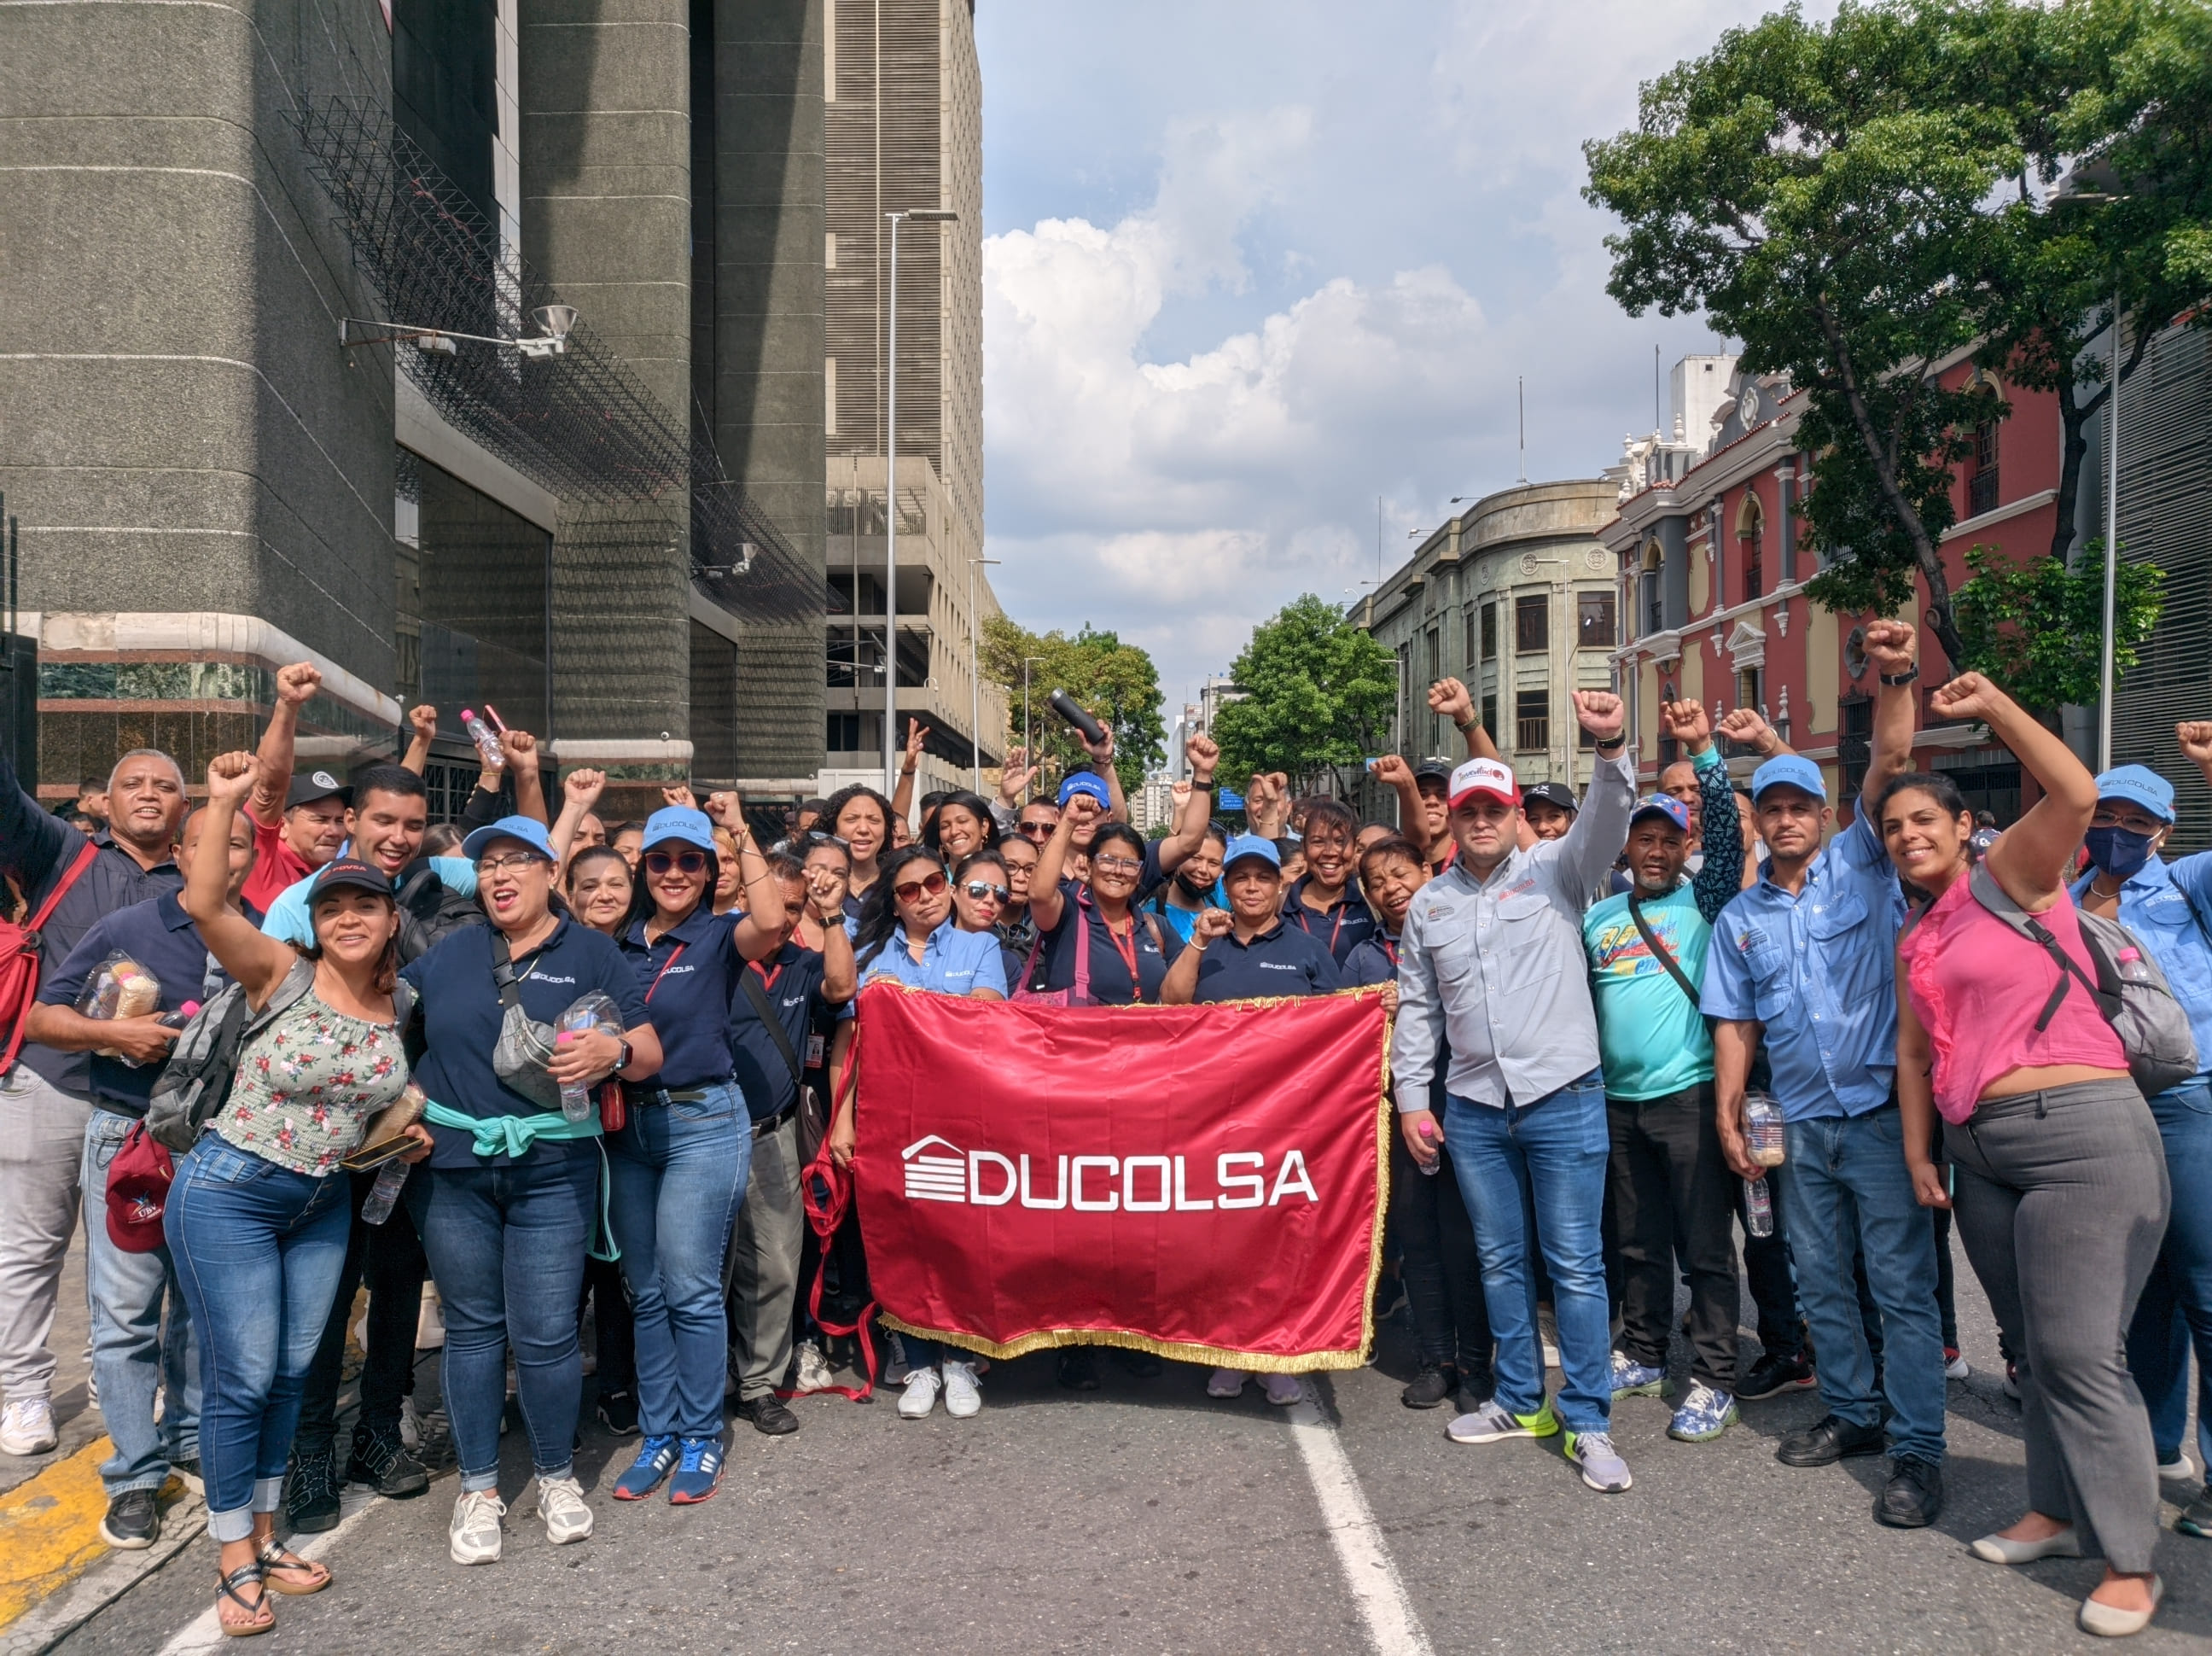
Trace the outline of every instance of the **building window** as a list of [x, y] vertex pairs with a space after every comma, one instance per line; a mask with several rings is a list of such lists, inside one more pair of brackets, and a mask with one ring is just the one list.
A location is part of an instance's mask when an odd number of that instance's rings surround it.
[[1547, 689], [1516, 691], [1516, 747], [1522, 752], [1543, 751], [1549, 747], [1549, 693]]
[[1480, 717], [1484, 729], [1490, 734], [1494, 743], [1498, 730], [1498, 697], [1492, 693], [1482, 697], [1480, 703]]
[[1494, 602], [1483, 604], [1480, 608], [1480, 660], [1486, 661], [1495, 660], [1498, 653], [1498, 606]]
[[1616, 598], [1613, 592], [1585, 591], [1577, 595], [1577, 648], [1612, 649], [1616, 644]]
[[1874, 703], [1870, 697], [1862, 694], [1844, 698], [1839, 704], [1839, 731], [1838, 753], [1841, 778], [1840, 800], [1844, 802], [1855, 802], [1868, 771], [1874, 726]]
[[1465, 634], [1462, 661], [1466, 667], [1472, 668], [1480, 658], [1479, 652], [1479, 622], [1476, 611], [1471, 607], [1464, 612]]
[[1545, 654], [1548, 648], [1548, 595], [1540, 593], [1516, 596], [1515, 602], [1516, 648], [1518, 654]]
[[839, 752], [854, 752], [861, 750], [860, 716], [858, 713], [833, 712], [827, 715], [825, 746], [829, 751]]
[[1998, 428], [1996, 422], [1986, 423], [1976, 428], [1973, 439], [1973, 468], [1968, 484], [1968, 516], [1978, 516], [1995, 509], [1999, 502]]
[[1763, 592], [1764, 512], [1756, 496], [1747, 492], [1739, 516], [1737, 535], [1741, 551], [1742, 601], [1748, 602], [1759, 598]]

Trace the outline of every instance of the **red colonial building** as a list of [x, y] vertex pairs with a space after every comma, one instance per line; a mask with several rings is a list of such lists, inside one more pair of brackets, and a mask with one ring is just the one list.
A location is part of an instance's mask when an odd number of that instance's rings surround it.
[[[1675, 755], [1658, 734], [1657, 705], [1663, 697], [1698, 697], [1718, 715], [1740, 705], [1757, 709], [1796, 751], [1821, 765], [1832, 800], [1847, 812], [1865, 768], [1875, 684], [1859, 642], [1869, 614], [1834, 613], [1812, 602], [1802, 587], [1821, 567], [1816, 553], [1802, 545], [1798, 507], [1808, 487], [1811, 467], [1795, 444], [1802, 399], [1781, 376], [1748, 375], [1726, 356], [1685, 358], [1674, 372], [1673, 431], [1628, 441], [1621, 463], [1608, 472], [1620, 488], [1618, 515], [1599, 535], [1619, 558], [1623, 643], [1612, 655], [1637, 736], [1641, 777], [1647, 785]], [[1963, 553], [1978, 543], [2023, 559], [2049, 551], [2054, 526], [2061, 438], [2055, 398], [2006, 389], [2011, 417], [1983, 429], [1954, 484], [1957, 521], [1942, 540], [1946, 569], [1954, 591], [1966, 576]], [[1939, 646], [1923, 632], [1916, 765], [1951, 774], [1972, 805], [2008, 824], [2023, 806], [2021, 770], [2007, 749], [1977, 740], [1975, 727], [1926, 721], [1926, 693], [1949, 675]], [[1962, 357], [1938, 367], [1946, 385], [1961, 384], [1978, 371]], [[1748, 771], [1751, 759], [1731, 754], [1732, 770]], [[1926, 606], [1923, 581], [1915, 612]]]

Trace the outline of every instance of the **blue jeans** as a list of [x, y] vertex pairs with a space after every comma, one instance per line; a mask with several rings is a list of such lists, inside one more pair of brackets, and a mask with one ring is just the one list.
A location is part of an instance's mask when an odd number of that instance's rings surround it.
[[2212, 1087], [2201, 1079], [2153, 1097], [2148, 1101], [2162, 1140], [2172, 1196], [2169, 1222], [2160, 1252], [2136, 1307], [2126, 1340], [2127, 1364], [2143, 1396], [2160, 1459], [2178, 1454], [2185, 1431], [2190, 1350], [2193, 1343], [2197, 1359], [2199, 1461], [2212, 1470]]
[[598, 1222], [600, 1157], [597, 1144], [539, 1144], [521, 1163], [454, 1169], [419, 1166], [408, 1186], [422, 1185], [414, 1213], [433, 1278], [438, 1285], [447, 1334], [441, 1385], [455, 1444], [464, 1493], [496, 1489], [507, 1349], [514, 1349], [520, 1407], [540, 1477], [567, 1476], [581, 1404], [581, 1360], [577, 1316], [586, 1255]]
[[344, 1264], [350, 1225], [349, 1179], [341, 1171], [320, 1178], [280, 1166], [210, 1133], [179, 1162], [165, 1209], [164, 1225], [180, 1288], [199, 1334], [205, 1397], [201, 1446], [210, 1534], [220, 1543], [243, 1540], [252, 1533], [253, 1514], [277, 1509], [306, 1377], [316, 1354]]
[[609, 1140], [611, 1223], [632, 1302], [641, 1431], [646, 1435], [720, 1436], [729, 1335], [722, 1276], [729, 1239], [744, 1192], [752, 1153], [751, 1124], [739, 1087], [726, 1081], [699, 1089], [700, 1099], [632, 1106], [629, 1125]]
[[[201, 1403], [198, 1353], [187, 1305], [179, 1294], [170, 1250], [166, 1245], [145, 1253], [118, 1250], [108, 1237], [105, 1219], [107, 1172], [132, 1121], [95, 1107], [86, 1129], [80, 1174], [86, 1221], [86, 1283], [101, 1414], [116, 1451], [99, 1469], [110, 1500], [131, 1490], [157, 1489], [167, 1481], [172, 1461], [197, 1458]], [[156, 1392], [166, 1391], [161, 1422], [153, 1418]]]
[[1539, 1242], [1551, 1281], [1564, 1379], [1557, 1411], [1568, 1429], [1577, 1434], [1608, 1430], [1611, 1398], [1610, 1319], [1601, 1233], [1610, 1146], [1601, 1073], [1596, 1070], [1530, 1104], [1494, 1107], [1449, 1095], [1443, 1125], [1445, 1143], [1474, 1227], [1492, 1334], [1497, 1341], [1496, 1401], [1517, 1416], [1533, 1415], [1545, 1403], [1544, 1371], [1534, 1321], [1535, 1288], [1526, 1225], [1527, 1204], [1533, 1202]]
[[1853, 1256], [1863, 1250], [1868, 1285], [1881, 1318], [1884, 1387], [1891, 1412], [1892, 1452], [1940, 1464], [1944, 1456], [1946, 1390], [1933, 1227], [1927, 1210], [1918, 1205], [1904, 1159], [1900, 1111], [1892, 1105], [1858, 1117], [1793, 1121], [1786, 1124], [1787, 1171], [1782, 1190], [1798, 1288], [1817, 1355], [1815, 1366], [1823, 1399], [1832, 1414], [1856, 1426], [1879, 1425], [1883, 1415], [1854, 1281]]

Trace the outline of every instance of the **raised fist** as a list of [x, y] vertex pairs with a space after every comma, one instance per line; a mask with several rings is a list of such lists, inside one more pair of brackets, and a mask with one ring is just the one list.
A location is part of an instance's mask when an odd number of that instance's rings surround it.
[[322, 683], [322, 676], [318, 669], [306, 662], [282, 667], [276, 677], [276, 690], [280, 702], [295, 708], [303, 705], [317, 693]]
[[1862, 641], [1869, 662], [1882, 675], [1895, 676], [1910, 671], [1914, 662], [1917, 636], [1915, 629], [1907, 622], [1883, 618], [1867, 624]]
[[1620, 736], [1623, 728], [1626, 710], [1620, 697], [1608, 691], [1578, 691], [1573, 693], [1573, 702], [1580, 725], [1599, 741], [1606, 741]]

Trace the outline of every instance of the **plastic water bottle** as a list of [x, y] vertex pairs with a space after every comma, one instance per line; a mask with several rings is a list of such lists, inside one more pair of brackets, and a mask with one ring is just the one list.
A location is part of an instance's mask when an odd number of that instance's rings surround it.
[[477, 746], [484, 767], [490, 770], [502, 769], [506, 762], [504, 752], [495, 733], [469, 709], [464, 709], [460, 715], [465, 729]]
[[380, 1226], [387, 1221], [395, 1207], [401, 1190], [411, 1170], [411, 1164], [396, 1158], [385, 1163], [380, 1171], [369, 1194], [364, 1200], [361, 1212], [362, 1222], [372, 1226]]
[[2151, 972], [2140, 951], [2133, 946], [2122, 947], [2116, 956], [2116, 971], [2124, 984], [2148, 985], [2152, 982]]
[[1763, 1174], [1759, 1178], [1745, 1180], [1746, 1209], [1745, 1215], [1746, 1229], [1751, 1236], [1760, 1238], [1770, 1237], [1773, 1233], [1774, 1225], [1769, 1183]]
[[[1430, 1123], [1423, 1122], [1417, 1129], [1425, 1148], [1439, 1153], [1441, 1148], [1433, 1127]], [[1440, 1169], [1440, 1153], [1425, 1161], [1416, 1158], [1417, 1167], [1424, 1176], [1437, 1177]]]
[[1750, 1159], [1763, 1167], [1783, 1166], [1786, 1157], [1784, 1118], [1772, 1097], [1762, 1092], [1752, 1091], [1746, 1093], [1744, 1108], [1747, 1148]]
[[[599, 1029], [602, 1026], [595, 1009], [580, 1004], [570, 1007], [556, 1021], [556, 1046], [565, 1048], [577, 1038]], [[565, 1083], [560, 1087], [562, 1112], [568, 1120], [580, 1123], [588, 1118], [595, 1105], [591, 1089], [582, 1083]]]

